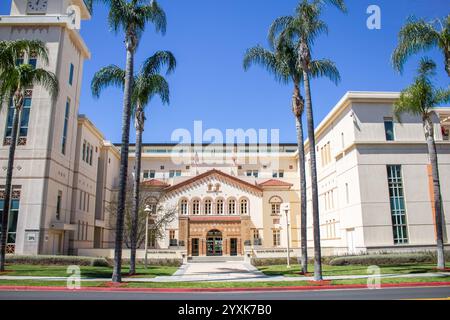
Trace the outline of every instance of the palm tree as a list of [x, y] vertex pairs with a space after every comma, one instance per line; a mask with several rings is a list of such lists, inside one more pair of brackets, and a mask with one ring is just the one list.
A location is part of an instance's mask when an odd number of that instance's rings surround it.
[[437, 266], [440, 270], [445, 268], [443, 237], [443, 218], [438, 167], [438, 163], [432, 118], [434, 112], [433, 108], [439, 105], [450, 101], [450, 89], [436, 89], [430, 79], [435, 73], [436, 65], [433, 61], [427, 58], [422, 58], [418, 69], [418, 73], [412, 85], [402, 91], [400, 97], [394, 104], [394, 114], [399, 122], [402, 113], [408, 113], [422, 117], [425, 136], [427, 144], [430, 164], [432, 173], [434, 200], [433, 198], [436, 230], [437, 250]]
[[125, 34], [126, 62], [124, 90], [122, 120], [121, 160], [120, 161], [119, 184], [116, 226], [114, 264], [112, 278], [112, 282], [121, 282], [121, 269], [123, 236], [124, 214], [125, 204], [128, 163], [130, 122], [131, 114], [131, 101], [133, 89], [134, 61], [134, 54], [147, 23], [150, 22], [154, 24], [157, 32], [165, 33], [166, 25], [166, 17], [164, 12], [155, 0], [148, 1], [142, 0], [90, 0], [86, 2], [88, 6], [92, 11], [92, 3], [96, 1], [106, 3], [109, 7], [108, 23], [115, 33], [122, 29]]
[[59, 91], [58, 80], [54, 74], [41, 68], [36, 68], [29, 64], [20, 64], [15, 62], [23, 55], [28, 57], [32, 54], [40, 60], [44, 65], [48, 65], [48, 51], [44, 42], [33, 40], [20, 40], [16, 41], [0, 41], [0, 107], [6, 101], [14, 105], [14, 110], [6, 176], [3, 213], [1, 228], [0, 255], [0, 271], [4, 271], [5, 261], [8, 223], [11, 195], [12, 178], [19, 123], [20, 114], [23, 107], [26, 90], [35, 85], [41, 86], [48, 91], [54, 103]]
[[346, 11], [344, 0], [312, 0], [311, 2], [307, 0], [301, 0], [296, 9], [294, 16], [284, 16], [276, 19], [271, 26], [269, 33], [269, 39], [273, 39], [280, 33], [289, 38], [293, 39], [297, 42], [298, 58], [298, 63], [301, 67], [305, 90], [305, 101], [310, 159], [312, 202], [313, 230], [314, 240], [314, 277], [317, 281], [322, 280], [321, 247], [320, 246], [320, 228], [317, 178], [314, 127], [313, 111], [310, 82], [311, 68], [311, 48], [318, 35], [328, 31], [326, 23], [319, 19], [325, 4], [332, 4], [345, 13]]
[[[167, 82], [162, 76], [158, 74], [163, 64], [168, 66], [166, 74], [172, 73], [176, 66], [176, 60], [173, 54], [169, 51], [159, 51], [145, 61], [139, 74], [134, 76], [133, 83], [134, 81], [133, 91], [131, 95], [132, 109], [132, 113], [134, 113], [136, 134], [135, 165], [133, 193], [133, 203], [131, 229], [131, 237], [130, 274], [135, 274], [136, 270], [136, 256], [137, 238], [139, 201], [139, 190], [141, 169], [142, 135], [144, 128], [145, 117], [144, 110], [154, 96], [158, 94], [164, 104], [169, 104], [169, 87]], [[94, 76], [91, 84], [92, 92], [95, 97], [99, 97], [102, 90], [107, 86], [113, 85], [123, 88], [125, 84], [125, 79], [126, 71], [114, 65], [110, 65], [99, 70]]]
[[[304, 109], [304, 99], [300, 91], [300, 85], [302, 81], [302, 70], [297, 63], [298, 59], [298, 51], [290, 39], [281, 36], [276, 39], [271, 39], [269, 42], [274, 51], [267, 50], [260, 46], [258, 46], [248, 49], [244, 57], [243, 67], [247, 71], [251, 65], [255, 63], [265, 67], [269, 72], [275, 76], [276, 80], [283, 83], [287, 83], [291, 82], [293, 84], [292, 109], [295, 118], [299, 159], [301, 202], [301, 262], [303, 275], [307, 273], [307, 265], [308, 261], [307, 254], [307, 215], [306, 202], [307, 204], [306, 189], [305, 158], [302, 117]], [[333, 62], [327, 60], [311, 61], [311, 73], [313, 77], [326, 76], [336, 83], [341, 79], [338, 71]]]
[[394, 51], [392, 57], [392, 62], [395, 69], [400, 72], [403, 72], [403, 67], [407, 59], [412, 55], [418, 52], [434, 48], [438, 48], [443, 53], [445, 68], [448, 76], [450, 76], [450, 13], [447, 17], [428, 22], [423, 19], [417, 19], [413, 17], [410, 17], [400, 31], [398, 36], [399, 40], [398, 46]]

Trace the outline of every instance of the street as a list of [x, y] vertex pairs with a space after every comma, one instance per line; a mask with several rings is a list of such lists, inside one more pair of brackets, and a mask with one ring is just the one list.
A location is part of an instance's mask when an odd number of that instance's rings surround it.
[[143, 292], [124, 292], [110, 292], [74, 291], [70, 292], [32, 291], [0, 291], [0, 300], [385, 300], [408, 299], [450, 299], [450, 286], [446, 287], [385, 288], [376, 290], [364, 289], [319, 290], [301, 291], [251, 292], [221, 292], [215, 293], [211, 292], [203, 293], [199, 292], [177, 293], [165, 293]]

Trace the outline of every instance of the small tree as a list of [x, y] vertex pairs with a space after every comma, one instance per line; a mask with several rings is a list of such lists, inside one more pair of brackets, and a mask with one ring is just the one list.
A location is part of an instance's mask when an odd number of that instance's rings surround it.
[[[137, 220], [136, 241], [137, 248], [143, 247], [145, 240], [145, 235], [146, 219], [148, 215], [145, 211], [146, 206], [149, 205], [151, 211], [149, 215], [149, 230], [156, 239], [161, 239], [165, 237], [165, 228], [177, 217], [177, 207], [168, 207], [164, 202], [164, 194], [162, 191], [154, 190], [141, 190], [142, 195], [139, 200]], [[129, 183], [126, 192], [126, 197], [124, 215], [124, 244], [126, 248], [131, 248], [133, 220], [134, 195], [132, 183]], [[117, 207], [117, 198], [110, 205], [106, 207], [106, 211], [109, 212], [109, 226], [115, 234], [115, 226]]]
[[401, 92], [400, 98], [394, 103], [394, 113], [398, 121], [401, 121], [401, 113], [410, 113], [421, 117], [423, 122], [424, 131], [428, 149], [429, 159], [432, 171], [433, 187], [434, 197], [433, 199], [435, 215], [437, 250], [437, 266], [440, 270], [445, 268], [443, 236], [443, 219], [437, 154], [434, 136], [434, 128], [432, 118], [434, 112], [433, 108], [443, 103], [450, 101], [450, 89], [436, 89], [433, 84], [430, 78], [435, 74], [436, 64], [427, 58], [423, 58], [418, 69], [418, 74], [413, 84]]

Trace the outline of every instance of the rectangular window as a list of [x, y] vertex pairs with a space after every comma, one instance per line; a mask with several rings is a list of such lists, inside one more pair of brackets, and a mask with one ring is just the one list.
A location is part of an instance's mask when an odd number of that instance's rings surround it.
[[65, 155], [67, 138], [68, 123], [69, 119], [70, 107], [70, 98], [67, 98], [66, 103], [65, 114], [64, 119], [63, 132], [61, 146], [61, 151], [63, 155]]
[[255, 240], [260, 238], [259, 229], [253, 229], [253, 239]]
[[272, 209], [272, 215], [280, 215], [280, 204], [278, 203], [274, 203], [271, 205]]
[[144, 179], [148, 179], [149, 177], [149, 171], [148, 170], [144, 170], [143, 173], [143, 177]]
[[[9, 214], [8, 225], [7, 244], [15, 244], [16, 240], [16, 235], [18, 216], [19, 213], [20, 199], [12, 199], [11, 202], [10, 210]], [[1, 223], [3, 215], [4, 200], [0, 200], [0, 235], [1, 233]]]
[[29, 65], [31, 65], [33, 69], [36, 69], [37, 65], [37, 58], [30, 58], [28, 62]]
[[149, 178], [154, 179], [156, 174], [155, 170], [150, 170], [149, 174]]
[[89, 163], [92, 167], [93, 150], [93, 146], [90, 146], [90, 152]]
[[175, 230], [169, 230], [169, 236], [170, 240], [176, 239], [175, 238]]
[[392, 118], [384, 118], [384, 120], [385, 136], [387, 141], [393, 141], [395, 140], [394, 129], [394, 123]]
[[284, 176], [284, 172], [283, 170], [279, 170], [277, 171], [273, 171], [272, 177], [275, 178], [283, 178]]
[[273, 246], [275, 247], [280, 246], [280, 230], [276, 229], [274, 229], [273, 232]]
[[175, 171], [174, 170], [170, 170], [169, 173], [169, 178], [173, 178], [175, 174]]
[[394, 244], [404, 244], [408, 243], [407, 225], [406, 218], [406, 213], [404, 197], [403, 185], [401, 173], [401, 165], [388, 165], [387, 168], [388, 183], [390, 202], [392, 220], [393, 232]]
[[86, 142], [84, 139], [82, 150], [82, 160], [85, 161], [86, 155]]
[[349, 187], [347, 182], [345, 185], [345, 186], [346, 203], [349, 204], [350, 200], [349, 202]]
[[246, 174], [248, 178], [249, 177], [253, 177], [252, 176], [256, 178], [257, 178], [259, 174], [258, 170], [247, 170]]
[[56, 219], [59, 220], [60, 220], [61, 210], [62, 195], [62, 191], [58, 191], [57, 199], [56, 210]]
[[69, 75], [69, 84], [72, 85], [73, 83], [74, 70], [74, 66], [71, 62], [70, 66]]
[[[28, 131], [28, 126], [32, 100], [31, 97], [25, 97], [23, 103], [23, 107], [20, 114], [19, 124], [19, 128], [18, 137], [27, 137]], [[10, 106], [8, 110], [6, 125], [5, 137], [11, 137], [12, 133], [12, 129], [15, 107], [14, 108], [13, 98], [10, 101]]]

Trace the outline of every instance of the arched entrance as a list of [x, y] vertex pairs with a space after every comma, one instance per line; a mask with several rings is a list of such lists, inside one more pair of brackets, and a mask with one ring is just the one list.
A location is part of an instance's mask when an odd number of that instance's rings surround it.
[[206, 238], [207, 242], [207, 253], [206, 251], [207, 256], [222, 256], [223, 254], [223, 241], [222, 234], [219, 230], [213, 229], [215, 230], [210, 230], [207, 234]]

